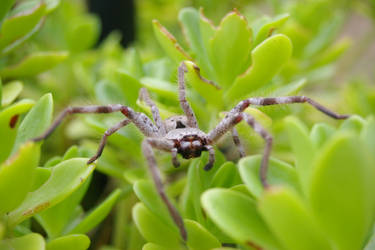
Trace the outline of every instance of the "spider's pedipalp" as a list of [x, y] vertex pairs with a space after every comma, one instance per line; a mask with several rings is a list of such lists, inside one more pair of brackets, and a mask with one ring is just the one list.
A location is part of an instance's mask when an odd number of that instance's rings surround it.
[[245, 155], [245, 151], [242, 145], [237, 131], [235, 127], [233, 127], [231, 131], [233, 141], [238, 150], [240, 158], [243, 158]]
[[204, 170], [208, 171], [213, 167], [215, 160], [215, 152], [213, 146], [209, 145], [206, 145], [205, 148], [209, 153], [209, 160], [207, 164], [205, 165]]

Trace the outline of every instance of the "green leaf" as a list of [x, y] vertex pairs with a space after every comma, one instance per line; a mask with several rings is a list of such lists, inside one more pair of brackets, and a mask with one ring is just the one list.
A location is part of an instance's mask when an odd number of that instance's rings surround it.
[[18, 14], [8, 18], [4, 21], [1, 27], [0, 34], [0, 55], [8, 53], [30, 38], [37, 30], [39, 30], [43, 22], [43, 16], [45, 13], [46, 4], [42, 3], [32, 9], [18, 13]]
[[233, 186], [241, 183], [241, 181], [236, 165], [232, 162], [227, 162], [220, 166], [220, 167], [215, 174], [212, 180], [211, 186], [214, 187], [222, 187], [229, 188]]
[[44, 250], [45, 248], [45, 242], [42, 236], [38, 234], [34, 233], [33, 233], [20, 237], [13, 238], [2, 240], [4, 241], [0, 241], [0, 249], [5, 250]]
[[50, 124], [52, 119], [53, 107], [53, 100], [51, 94], [46, 94], [41, 97], [31, 110], [28, 113], [22, 121], [19, 127], [16, 139], [13, 148], [13, 152], [15, 152], [21, 144], [33, 138], [38, 136], [44, 132], [48, 128]]
[[[38, 214], [35, 215], [35, 218], [47, 233], [50, 239], [53, 239], [66, 233], [67, 229], [71, 223], [75, 225], [77, 219], [74, 220], [74, 216], [80, 203], [88, 188], [90, 183], [91, 177], [88, 180], [70, 195], [65, 199], [54, 206], [47, 209]], [[51, 168], [47, 169], [44, 170], [49, 170], [48, 179], [51, 174]], [[44, 184], [45, 182], [41, 183]]]
[[[211, 20], [210, 20], [204, 16], [203, 10], [201, 7], [200, 12], [200, 18], [199, 23], [201, 38], [205, 48], [207, 52], [208, 53], [210, 46], [211, 41], [213, 37], [216, 32], [216, 29]], [[213, 78], [214, 76], [213, 72], [209, 75], [212, 79], [213, 80], [217, 80]], [[213, 71], [214, 70], [212, 68], [211, 71]]]
[[86, 15], [76, 16], [74, 22], [70, 22], [68, 26], [67, 24], [68, 31], [65, 36], [66, 36], [66, 41], [70, 51], [77, 52], [83, 51], [88, 49], [94, 45], [98, 38], [100, 33], [100, 21], [98, 17], [92, 15], [88, 15], [85, 13]]
[[191, 60], [190, 56], [188, 55], [178, 43], [175, 37], [170, 33], [169, 33], [167, 29], [160, 24], [157, 20], [153, 20], [153, 27], [154, 33], [160, 45], [164, 50], [170, 58], [171, 58], [177, 63], [179, 63], [184, 60]]
[[[263, 155], [257, 155], [255, 156], [250, 156], [243, 158], [239, 161], [239, 171], [242, 179], [245, 184], [252, 195], [258, 198], [260, 197], [263, 191], [263, 187], [259, 177], [259, 173], [261, 162]], [[271, 157], [269, 161], [267, 176], [267, 180], [270, 185], [278, 185], [287, 186], [295, 190], [299, 190], [299, 185], [297, 175], [295, 169], [290, 165], [286, 163]]]
[[17, 135], [18, 119], [21, 114], [28, 111], [34, 104], [34, 101], [30, 100], [22, 100], [10, 106], [5, 108], [4, 110], [0, 111], [0, 138], [2, 138], [0, 142], [0, 162], [3, 162], [9, 155], [13, 147], [16, 136]]
[[216, 188], [207, 191], [201, 196], [201, 200], [203, 207], [209, 216], [221, 230], [241, 244], [250, 245], [256, 245], [256, 246], [268, 249], [281, 249], [281, 248], [273, 237], [272, 234], [259, 214], [257, 210], [255, 202], [247, 196], [235, 191]]
[[130, 75], [124, 71], [123, 70], [119, 70], [118, 69], [117, 74], [118, 83], [122, 90], [122, 92], [125, 97], [125, 104], [131, 106], [131, 107], [135, 107], [138, 96], [139, 91], [142, 86], [139, 80]]
[[355, 115], [354, 115], [350, 117], [343, 122], [340, 127], [340, 130], [345, 131], [351, 131], [359, 134], [364, 126], [365, 126], [365, 121], [362, 117]]
[[360, 249], [363, 245], [365, 239], [372, 223], [375, 209], [374, 204], [375, 198], [369, 190], [375, 190], [375, 184], [373, 181], [375, 177], [375, 169], [368, 159], [366, 148], [363, 143], [359, 140], [357, 135], [351, 134], [339, 133], [328, 143], [323, 148], [316, 159], [309, 192], [310, 202], [317, 221], [321, 226], [321, 230], [331, 239], [337, 249]]
[[90, 244], [90, 240], [89, 237], [83, 234], [71, 234], [69, 235], [63, 236], [50, 241], [47, 244], [46, 250], [64, 250], [68, 249], [81, 250], [87, 250]]
[[28, 143], [21, 146], [18, 152], [8, 160], [1, 165], [0, 166], [0, 198], [1, 202], [0, 207], [0, 215], [4, 214], [12, 210], [21, 204], [30, 190], [32, 186], [35, 174], [35, 170], [37, 166], [39, 161], [40, 151], [40, 146], [33, 143]]
[[37, 189], [46, 182], [49, 178], [51, 174], [51, 169], [49, 168], [41, 167], [37, 167], [35, 170], [35, 177], [31, 188], [30, 191], [34, 191]]
[[234, 11], [226, 15], [222, 20], [211, 41], [210, 40], [209, 54], [210, 60], [214, 68], [216, 76], [216, 79], [223, 88], [227, 89], [232, 85], [235, 78], [245, 69], [244, 65], [248, 61], [251, 49], [251, 41], [252, 33], [250, 29], [248, 28], [246, 19], [238, 12]]
[[285, 249], [292, 250], [298, 250], [302, 249], [306, 250], [327, 249], [331, 249], [329, 242], [327, 240], [307, 208], [296, 194], [286, 188], [278, 187], [272, 187], [265, 191], [259, 201], [259, 211], [269, 227], [283, 245]]
[[148, 241], [156, 244], [175, 249], [179, 249], [180, 245], [180, 237], [179, 233], [174, 230], [169, 226], [162, 222], [159, 217], [146, 208], [144, 204], [138, 203], [133, 207], [132, 216], [133, 214], [133, 219], [138, 229], [144, 238]]
[[33, 76], [48, 70], [54, 67], [58, 64], [65, 60], [68, 56], [68, 52], [63, 51], [59, 52], [35, 52], [30, 55], [17, 64], [9, 66], [0, 70], [0, 76], [4, 78], [26, 77]]
[[1, 29], [1, 24], [6, 15], [13, 5], [15, 0], [2, 0], [0, 3], [0, 27]]
[[289, 59], [292, 53], [292, 44], [290, 40], [286, 35], [278, 34], [267, 39], [261, 43], [251, 52], [252, 60], [252, 64], [245, 73], [237, 77], [232, 86], [228, 91], [226, 97], [233, 101], [241, 98], [266, 84], [280, 71], [282, 67]]
[[306, 193], [310, 182], [312, 167], [311, 165], [316, 155], [316, 149], [309, 137], [307, 129], [305, 125], [295, 117], [289, 117], [285, 119], [285, 124], [288, 134], [289, 139], [291, 144], [292, 150], [295, 156], [296, 166], [296, 170], [299, 176], [300, 184], [304, 192]]
[[182, 9], [179, 13], [178, 17], [183, 27], [184, 34], [193, 52], [193, 57], [196, 58], [198, 64], [202, 67], [202, 71], [210, 77], [214, 74], [212, 73], [213, 69], [211, 63], [210, 63], [207, 51], [201, 36], [200, 21], [200, 16], [197, 10], [191, 7], [187, 7]]
[[134, 191], [137, 196], [152, 213], [156, 215], [159, 219], [161, 221], [175, 232], [179, 232], [177, 227], [171, 217], [166, 206], [162, 200], [160, 196], [155, 189], [154, 184], [149, 181], [145, 180], [140, 180], [135, 183], [133, 187]]
[[157, 94], [163, 97], [165, 97], [169, 99], [176, 100], [177, 96], [176, 93], [178, 92], [177, 90], [177, 86], [167, 81], [149, 77], [145, 77], [141, 78], [141, 84], [152, 92]]
[[222, 246], [221, 245], [221, 243], [208, 231], [201, 225], [195, 221], [186, 219], [188, 220], [184, 220], [184, 222], [187, 232], [188, 235], [187, 246], [192, 249], [210, 249], [218, 247]]
[[2, 98], [0, 98], [1, 106], [6, 106], [10, 104], [18, 97], [21, 92], [23, 88], [23, 85], [21, 81], [11, 81], [13, 82], [8, 83], [3, 87], [2, 92], [0, 90], [0, 95], [2, 94]]
[[324, 123], [317, 123], [319, 124], [315, 124], [311, 130], [310, 134], [310, 138], [313, 143], [314, 143], [315, 147], [315, 148], [319, 148], [324, 145], [325, 142], [329, 140], [330, 137], [334, 134], [335, 130], [333, 127], [328, 125]]
[[201, 78], [200, 71], [198, 67], [192, 62], [188, 61], [184, 62], [186, 66], [188, 71], [185, 75], [188, 82], [209, 104], [211, 104], [216, 105], [214, 106], [218, 108], [223, 105], [222, 104], [222, 90], [215, 86], [213, 82], [207, 82]]
[[277, 29], [283, 25], [288, 19], [290, 15], [288, 14], [281, 14], [277, 16], [275, 16], [275, 17], [271, 19], [271, 18], [264, 23], [256, 33], [253, 47], [255, 47], [267, 38], [271, 36], [275, 29]]
[[79, 224], [70, 231], [71, 234], [84, 233], [86, 233], [93, 229], [96, 226], [107, 216], [118, 199], [121, 193], [121, 189], [116, 189], [99, 205], [90, 212]]
[[105, 104], [123, 104], [123, 103], [125, 99], [124, 95], [122, 95], [122, 91], [120, 87], [115, 84], [105, 80], [98, 82], [95, 86], [95, 93], [96, 97], [100, 103]]
[[8, 221], [9, 225], [13, 226], [30, 217], [37, 213], [42, 211], [60, 202], [70, 195], [75, 190], [82, 185], [95, 168], [95, 166], [86, 164], [88, 158], [75, 158], [64, 161], [54, 167], [51, 168], [52, 172], [50, 178], [38, 189], [28, 194], [22, 204], [15, 210], [10, 213]]

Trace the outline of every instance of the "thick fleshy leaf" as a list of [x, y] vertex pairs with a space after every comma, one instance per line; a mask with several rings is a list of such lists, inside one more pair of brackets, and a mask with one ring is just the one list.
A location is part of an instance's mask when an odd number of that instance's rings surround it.
[[13, 156], [4, 163], [0, 165], [0, 215], [9, 212], [21, 204], [30, 190], [32, 186], [35, 174], [35, 170], [37, 166], [39, 161], [40, 151], [40, 146], [33, 143], [27, 143], [20, 147], [19, 151]]
[[196, 221], [206, 227], [206, 219], [201, 208], [200, 197], [203, 191], [210, 187], [210, 183], [211, 184], [217, 170], [223, 163], [223, 155], [216, 149], [215, 154], [216, 161], [213, 167], [210, 171], [205, 171], [204, 168], [205, 165], [208, 161], [208, 155], [206, 154], [202, 155], [200, 158], [192, 160], [189, 166], [187, 179], [187, 183], [181, 198], [180, 197], [181, 206], [184, 216], [185, 217]]
[[48, 70], [54, 67], [63, 61], [68, 57], [68, 53], [64, 51], [60, 52], [54, 52], [36, 52], [23, 59], [22, 61], [15, 65], [13, 65], [0, 69], [0, 76], [4, 78], [24, 77], [33, 76]]
[[272, 35], [273, 32], [281, 26], [288, 20], [289, 16], [289, 14], [282, 14], [275, 17], [264, 22], [264, 24], [255, 32], [253, 33], [256, 33], [254, 41], [253, 47], [257, 46], [259, 44], [268, 37]]
[[292, 250], [301, 250], [332, 249], [327, 239], [322, 232], [307, 208], [296, 194], [287, 188], [279, 187], [272, 187], [265, 191], [259, 201], [259, 211], [262, 216], [269, 226], [271, 231], [276, 235], [279, 240], [283, 245], [285, 249]]
[[125, 98], [120, 87], [115, 84], [115, 83], [104, 80], [99, 82], [95, 85], [95, 93], [96, 97], [101, 104], [123, 104]]
[[190, 56], [184, 50], [178, 43], [175, 37], [163, 26], [156, 20], [153, 20], [153, 27], [156, 38], [161, 46], [170, 58], [171, 58], [177, 63], [178, 63], [184, 60], [191, 60]]
[[90, 240], [89, 237], [83, 234], [71, 234], [69, 235], [63, 236], [50, 241], [47, 244], [46, 250], [65, 250], [69, 249], [80, 250], [87, 250], [90, 244]]
[[221, 246], [221, 243], [208, 231], [201, 225], [195, 221], [186, 219], [188, 220], [184, 220], [184, 222], [187, 232], [188, 235], [187, 246], [191, 248], [192, 249], [210, 249]]
[[202, 77], [200, 74], [200, 69], [194, 63], [189, 61], [184, 62], [186, 66], [188, 71], [185, 75], [189, 85], [190, 83], [196, 92], [197, 91], [209, 104], [212, 104], [219, 108], [222, 104], [222, 90], [213, 82], [208, 82], [204, 79]]
[[1, 29], [1, 24], [8, 11], [10, 10], [15, 1], [16, 0], [3, 0], [2, 2], [1, 0], [0, 7], [0, 27]]
[[33, 138], [38, 136], [44, 132], [48, 128], [50, 124], [52, 119], [53, 105], [52, 94], [46, 94], [41, 97], [31, 110], [28, 113], [22, 121], [19, 127], [17, 135], [13, 149], [13, 152], [15, 152], [21, 144]]
[[117, 70], [117, 75], [118, 83], [122, 90], [122, 92], [125, 97], [125, 104], [131, 106], [131, 107], [135, 107], [138, 96], [139, 90], [142, 86], [138, 79], [135, 78], [126, 72], [122, 70]]
[[[241, 159], [239, 163], [239, 171], [242, 179], [244, 183], [245, 183], [251, 194], [258, 198], [260, 197], [263, 191], [263, 187], [259, 177], [259, 173], [262, 157], [262, 155], [257, 155], [255, 156], [249, 156]], [[299, 185], [296, 171], [292, 166], [286, 163], [281, 161], [274, 158], [270, 158], [267, 175], [267, 180], [270, 185], [281, 185], [290, 187], [295, 190], [299, 190]]]
[[51, 176], [40, 188], [28, 194], [22, 204], [15, 210], [9, 214], [9, 225], [13, 226], [30, 217], [35, 214], [44, 210], [62, 201], [81, 185], [82, 185], [95, 168], [95, 165], [86, 165], [87, 158], [75, 158], [64, 161], [52, 168]]
[[333, 127], [328, 125], [324, 123], [318, 123], [320, 124], [315, 124], [311, 130], [310, 134], [310, 138], [313, 143], [314, 143], [316, 148], [319, 148], [324, 145], [325, 142], [329, 140], [330, 137], [334, 134], [335, 130]]
[[160, 196], [155, 189], [154, 184], [149, 181], [145, 180], [140, 180], [135, 183], [133, 187], [134, 191], [137, 196], [153, 214], [154, 214], [164, 223], [169, 227], [176, 232], [179, 232], [169, 213], [166, 206], [162, 200]]
[[107, 216], [118, 199], [121, 193], [121, 189], [116, 189], [99, 205], [90, 212], [79, 224], [70, 231], [70, 233], [74, 234], [81, 233], [86, 233], [93, 229], [96, 226]]
[[215, 174], [212, 180], [211, 186], [214, 187], [218, 187], [229, 188], [233, 186], [241, 183], [241, 179], [238, 172], [236, 165], [232, 162], [227, 162], [220, 166], [220, 167]]
[[[207, 52], [209, 51], [211, 40], [215, 34], [216, 32], [216, 28], [213, 23], [212, 21], [205, 17], [202, 7], [200, 10], [200, 21], [199, 23], [201, 38]], [[212, 74], [211, 77], [214, 77]], [[216, 80], [214, 79], [213, 79], [211, 80]]]
[[143, 77], [145, 78], [141, 78], [141, 84], [145, 87], [151, 92], [159, 94], [159, 95], [173, 100], [177, 100], [177, 96], [178, 90], [176, 85], [166, 81], [154, 78], [148, 77]]
[[226, 89], [233, 84], [234, 79], [245, 69], [247, 65], [243, 65], [248, 61], [251, 49], [251, 42], [252, 32], [248, 27], [246, 19], [238, 12], [234, 11], [228, 14], [223, 18], [210, 43], [209, 52], [210, 60], [214, 68], [217, 80], [221, 87]]
[[365, 121], [362, 117], [355, 115], [352, 116], [344, 121], [341, 125], [340, 128], [340, 130], [351, 131], [359, 134], [364, 126], [365, 126]]
[[51, 174], [51, 169], [49, 168], [41, 167], [37, 167], [35, 170], [35, 177], [31, 188], [30, 191], [34, 191], [37, 189], [46, 182], [49, 178]]
[[342, 133], [337, 135], [324, 146], [315, 162], [314, 170], [312, 174], [311, 184], [309, 192], [310, 202], [317, 221], [321, 225], [321, 229], [332, 241], [337, 249], [360, 249], [363, 245], [374, 216], [374, 195], [368, 190], [375, 190], [375, 185], [374, 181], [375, 175], [375, 168], [368, 158], [367, 149], [355, 133], [347, 134]]
[[4, 241], [0, 241], [0, 249], [5, 250], [45, 250], [45, 242], [42, 236], [38, 234], [34, 233], [33, 233], [20, 237], [13, 238], [2, 240]]
[[1, 92], [0, 90], [0, 95], [2, 95], [2, 98], [0, 98], [1, 106], [6, 106], [12, 103], [18, 96], [21, 92], [23, 88], [23, 86], [22, 82], [18, 81], [13, 81], [9, 83], [7, 83], [3, 88]]
[[138, 203], [133, 207], [132, 216], [133, 214], [133, 219], [138, 229], [142, 235], [147, 241], [161, 245], [170, 248], [179, 249], [180, 245], [180, 237], [179, 233], [172, 229], [162, 221], [161, 221], [159, 217], [146, 208], [144, 204]]
[[267, 39], [261, 43], [251, 52], [252, 60], [252, 64], [245, 73], [237, 77], [232, 86], [228, 91], [226, 97], [233, 101], [250, 94], [250, 92], [255, 90], [265, 85], [280, 71], [282, 67], [289, 59], [292, 53], [292, 44], [290, 40], [286, 35], [278, 34]]
[[375, 233], [373, 232], [371, 236], [367, 242], [366, 246], [365, 246], [364, 250], [374, 250], [375, 248]]
[[[76, 212], [79, 205], [89, 186], [91, 178], [88, 179], [88, 180], [70, 195], [65, 199], [61, 202], [35, 215], [35, 219], [39, 222], [48, 235], [51, 240], [59, 236], [66, 234], [67, 229], [71, 223], [76, 226], [76, 220], [74, 220], [74, 215]], [[51, 174], [51, 168], [48, 169], [44, 168], [45, 170], [49, 170], [49, 177]]]
[[309, 185], [311, 175], [312, 167], [312, 163], [315, 158], [316, 154], [316, 149], [309, 137], [307, 129], [303, 123], [294, 117], [289, 117], [285, 119], [285, 124], [293, 152], [294, 152], [296, 164], [296, 169], [299, 176], [300, 184], [304, 192], [306, 192]]
[[274, 238], [263, 220], [257, 210], [255, 201], [243, 194], [235, 191], [215, 188], [207, 191], [202, 195], [201, 199], [203, 207], [209, 216], [221, 230], [241, 244], [250, 245], [261, 247], [268, 249], [282, 249]]
[[8, 53], [17, 47], [28, 39], [41, 27], [43, 20], [43, 16], [45, 13], [46, 4], [42, 3], [30, 10], [26, 10], [6, 19], [2, 24], [0, 34], [0, 55]]
[[3, 162], [9, 155], [13, 147], [16, 136], [17, 135], [18, 119], [21, 114], [28, 111], [34, 104], [34, 101], [30, 100], [22, 100], [6, 108], [0, 112], [0, 138], [2, 138], [0, 142], [0, 162]]
[[210, 61], [208, 55], [205, 45], [202, 39], [200, 24], [200, 17], [199, 13], [196, 9], [189, 7], [182, 9], [179, 13], [179, 20], [183, 26], [184, 33], [187, 40], [193, 53], [193, 58], [196, 58], [198, 64], [202, 67], [202, 71], [209, 76], [213, 76], [213, 69]]
[[164, 246], [152, 243], [149, 243], [145, 244], [142, 248], [142, 250], [177, 250], [179, 249], [171, 248], [167, 248]]

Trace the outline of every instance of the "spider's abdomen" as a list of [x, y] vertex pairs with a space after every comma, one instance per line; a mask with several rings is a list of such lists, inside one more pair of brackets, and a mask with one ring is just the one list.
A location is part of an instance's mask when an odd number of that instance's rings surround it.
[[194, 128], [183, 128], [181, 129], [176, 129], [169, 132], [166, 136], [167, 139], [173, 140], [177, 149], [179, 154], [181, 154], [183, 158], [188, 159], [198, 157], [200, 156], [202, 151], [206, 151], [205, 147], [207, 144], [207, 137], [205, 133], [198, 129]]

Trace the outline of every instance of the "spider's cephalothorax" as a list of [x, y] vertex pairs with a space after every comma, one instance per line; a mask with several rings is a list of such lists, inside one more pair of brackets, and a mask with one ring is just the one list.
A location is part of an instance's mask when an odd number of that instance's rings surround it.
[[202, 151], [207, 151], [208, 139], [206, 134], [199, 129], [195, 128], [185, 127], [187, 128], [177, 128], [168, 132], [166, 136], [166, 139], [172, 140], [176, 149], [177, 147], [177, 152], [182, 155], [183, 158], [188, 159], [198, 157], [200, 156]]
[[[203, 151], [208, 151], [209, 155], [209, 159], [204, 169], [209, 170], [214, 166], [215, 156], [213, 145], [226, 133], [231, 131], [235, 145], [239, 148], [241, 158], [244, 154], [235, 126], [243, 120], [250, 126], [264, 139], [266, 143], [260, 169], [260, 178], [262, 183], [265, 188], [269, 186], [267, 179], [267, 169], [273, 140], [271, 134], [266, 130], [249, 114], [243, 111], [249, 106], [254, 105], [261, 106], [270, 105], [300, 103], [308, 103], [322, 112], [336, 119], [346, 119], [349, 115], [340, 115], [328, 109], [310, 98], [303, 96], [273, 97], [257, 97], [245, 99], [237, 104], [214, 129], [207, 134], [200, 130], [194, 113], [190, 105], [186, 99], [184, 74], [188, 71], [183, 61], [178, 69], [179, 100], [183, 111], [185, 115], [170, 117], [164, 121], [162, 120], [158, 109], [150, 97], [146, 89], [140, 89], [140, 98], [150, 107], [154, 123], [149, 117], [142, 113], [135, 111], [129, 107], [119, 104], [99, 106], [70, 107], [65, 109], [46, 132], [33, 140], [38, 141], [46, 138], [59, 125], [66, 115], [77, 113], [101, 113], [120, 112], [127, 117], [106, 131], [101, 141], [97, 153], [87, 163], [91, 163], [100, 157], [107, 141], [107, 137], [114, 133], [131, 122], [135, 124], [138, 128], [146, 137], [142, 144], [142, 150], [147, 160], [150, 171], [158, 192], [168, 209], [170, 214], [180, 231], [182, 237], [186, 242], [187, 234], [181, 217], [176, 209], [166, 196], [157, 166], [153, 148], [154, 148], [172, 153], [172, 162], [175, 167], [180, 166], [176, 154], [181, 154], [183, 158], [189, 159], [190, 158], [199, 157]], [[214, 83], [205, 79], [198, 75], [201, 79], [210, 84]], [[200, 70], [195, 70], [198, 74]]]

